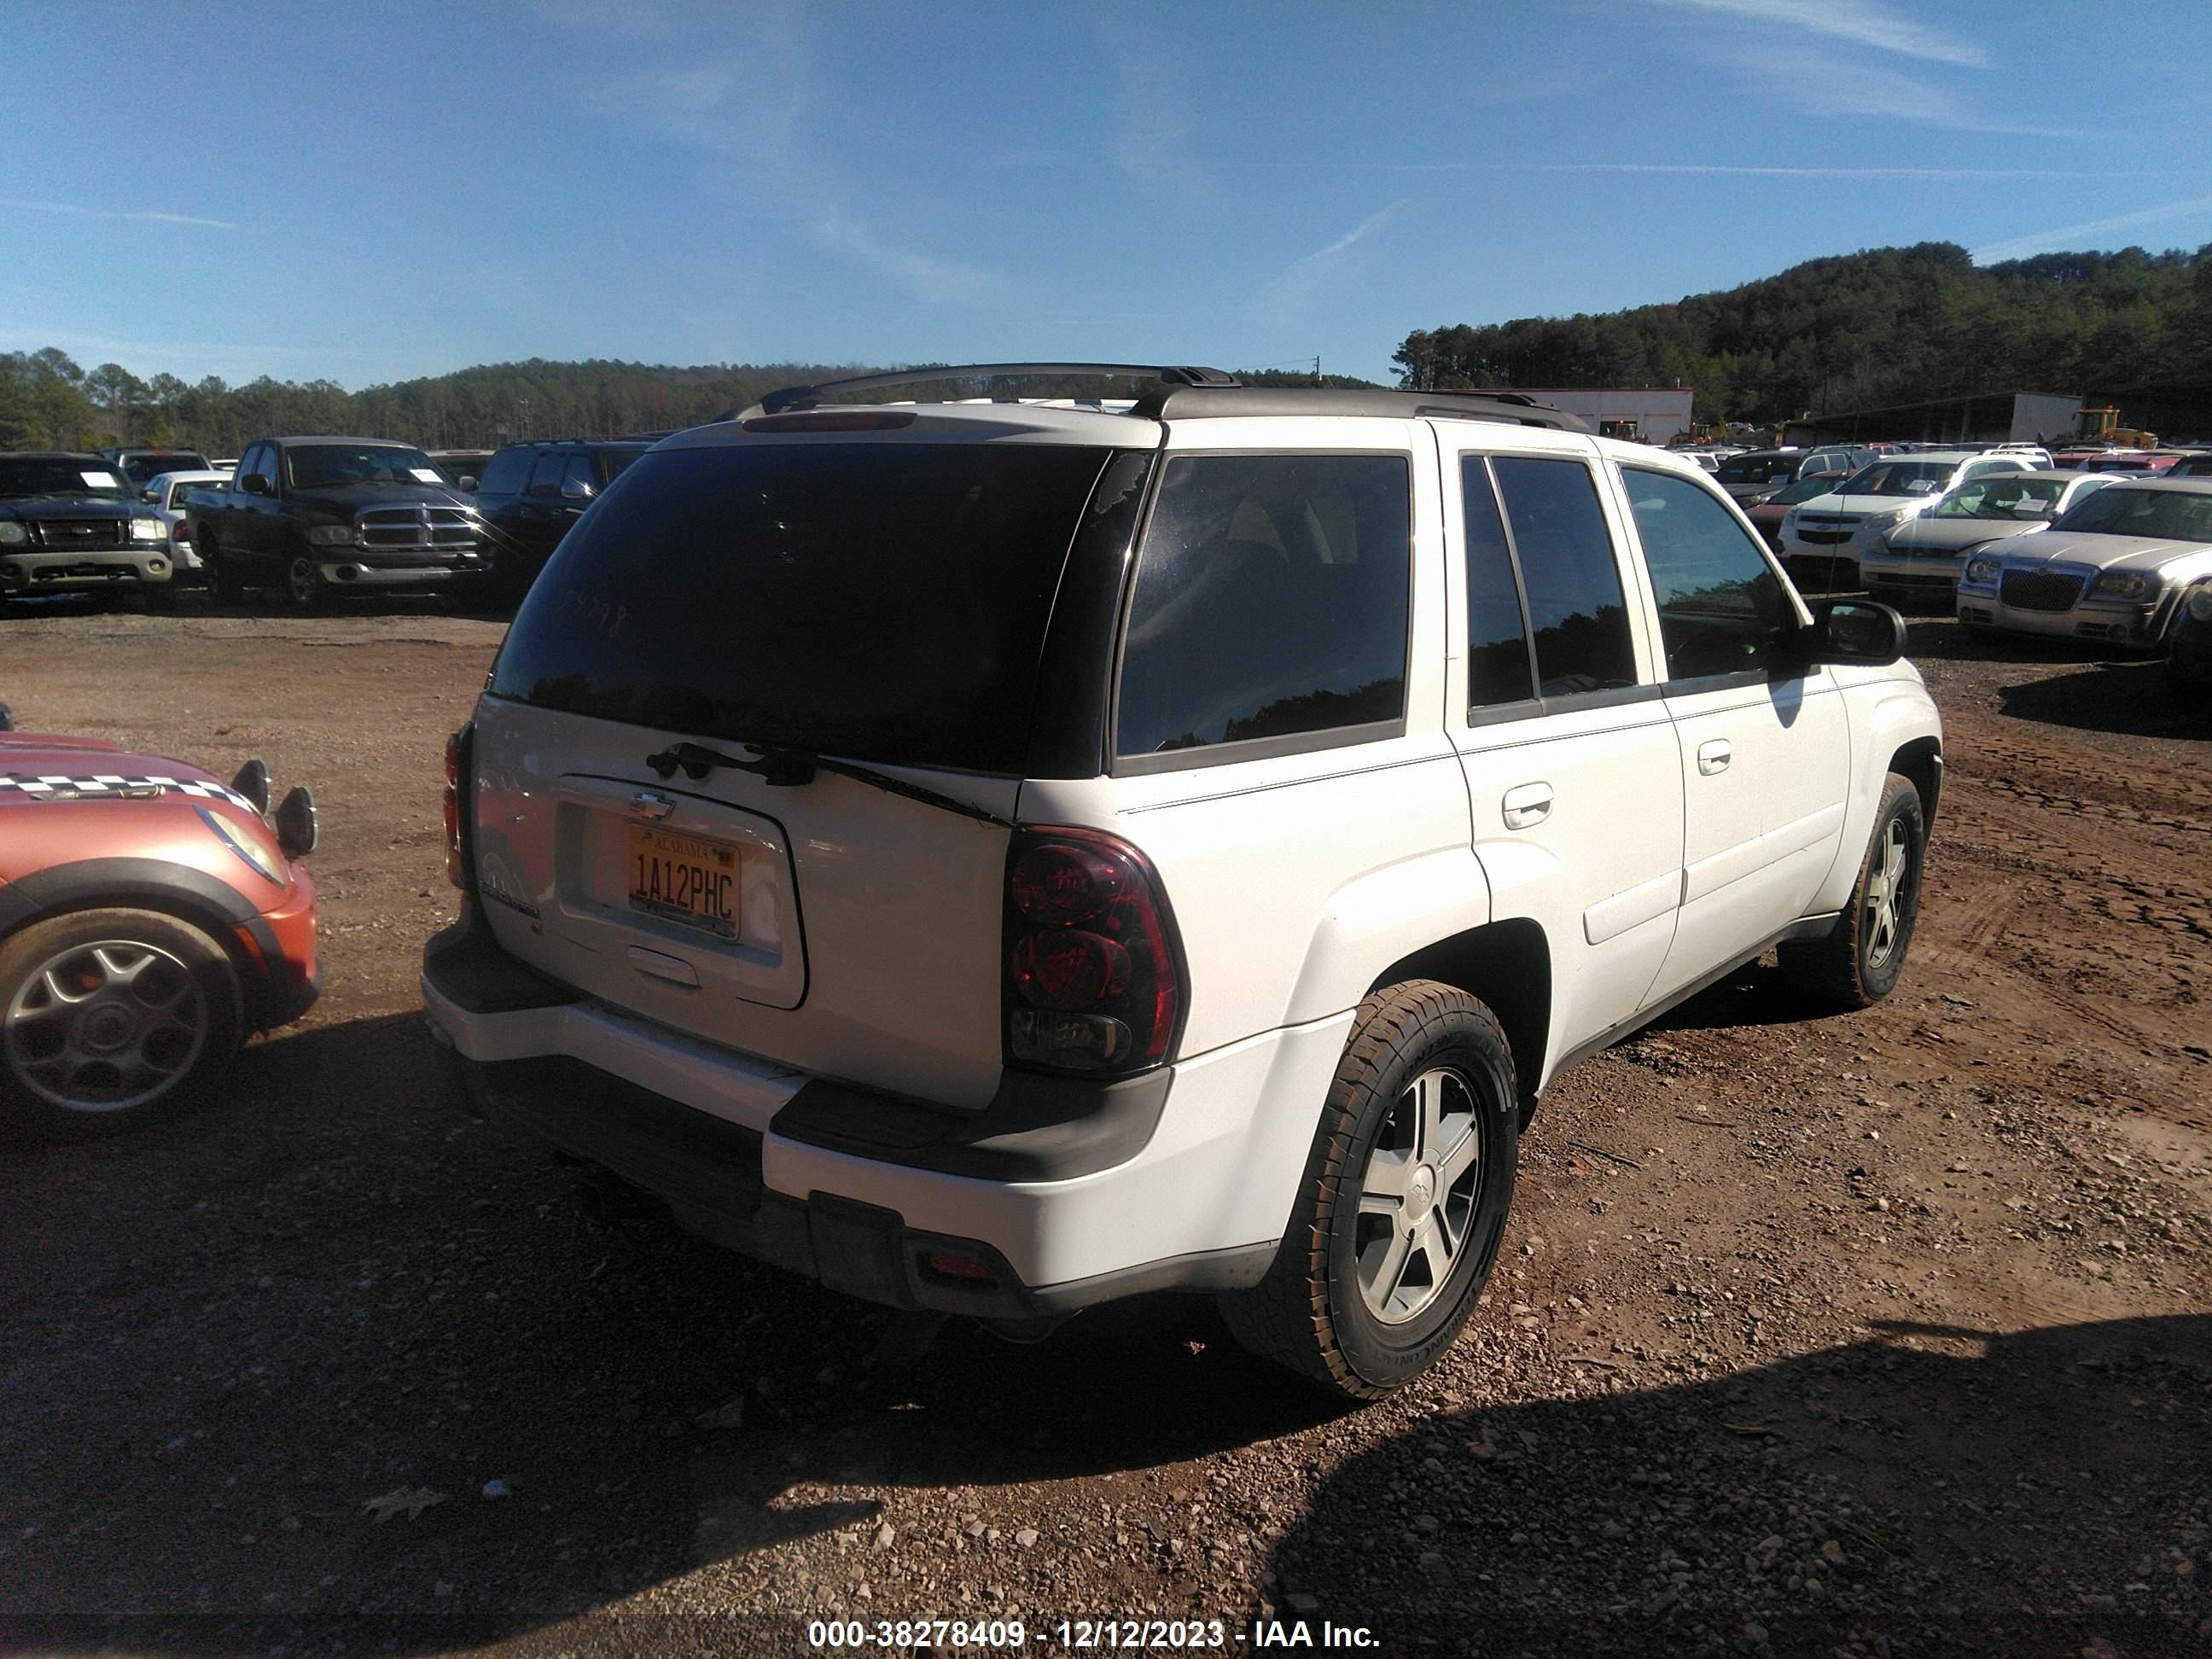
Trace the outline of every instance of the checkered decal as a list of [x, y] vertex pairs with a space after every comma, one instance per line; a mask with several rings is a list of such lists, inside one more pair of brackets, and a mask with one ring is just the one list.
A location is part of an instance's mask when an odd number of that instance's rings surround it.
[[226, 787], [210, 782], [189, 781], [157, 775], [134, 777], [118, 775], [74, 776], [59, 775], [29, 777], [0, 775], [0, 799], [13, 792], [33, 799], [82, 799], [111, 795], [123, 798], [142, 796], [149, 791], [178, 793], [200, 799], [222, 799], [251, 812], [258, 813], [253, 803]]

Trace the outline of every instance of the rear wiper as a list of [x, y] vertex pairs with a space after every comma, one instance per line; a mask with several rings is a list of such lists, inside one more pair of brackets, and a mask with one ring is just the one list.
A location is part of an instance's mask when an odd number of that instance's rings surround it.
[[818, 771], [832, 773], [910, 799], [1001, 828], [1014, 829], [1011, 821], [969, 803], [872, 769], [799, 750], [747, 743], [755, 758], [748, 759], [726, 755], [689, 740], [646, 756], [646, 763], [662, 779], [672, 778], [679, 769], [691, 781], [703, 780], [713, 769], [734, 769], [757, 775], [771, 787], [799, 787], [811, 781]]

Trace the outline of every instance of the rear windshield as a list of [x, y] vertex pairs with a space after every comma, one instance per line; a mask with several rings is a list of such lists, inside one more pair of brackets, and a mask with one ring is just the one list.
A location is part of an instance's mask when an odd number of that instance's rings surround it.
[[143, 486], [159, 475], [172, 471], [210, 470], [207, 458], [197, 452], [163, 451], [137, 455], [126, 455], [120, 464], [120, 469], [133, 483]]
[[797, 748], [857, 760], [1013, 775], [1023, 772], [1044, 630], [1071, 541], [1109, 451], [1072, 446], [848, 442], [826, 445], [743, 444], [645, 454], [564, 540], [519, 611], [495, 667], [492, 693], [545, 708], [726, 740]]
[[1731, 458], [1720, 465], [1716, 475], [1720, 483], [1741, 484], [1790, 482], [1795, 478], [1802, 455], [1792, 454], [1752, 454]]

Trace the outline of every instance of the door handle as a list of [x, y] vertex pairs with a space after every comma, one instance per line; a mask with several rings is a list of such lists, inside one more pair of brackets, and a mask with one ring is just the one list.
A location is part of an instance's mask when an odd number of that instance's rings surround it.
[[1544, 820], [1550, 813], [1553, 802], [1553, 792], [1549, 783], [1539, 781], [1518, 786], [1506, 792], [1501, 800], [1501, 812], [1505, 827], [1511, 830], [1528, 828]]
[[1697, 760], [1699, 771], [1704, 775], [1715, 775], [1727, 769], [1732, 759], [1732, 746], [1727, 740], [1716, 738], [1701, 743], [1697, 751]]

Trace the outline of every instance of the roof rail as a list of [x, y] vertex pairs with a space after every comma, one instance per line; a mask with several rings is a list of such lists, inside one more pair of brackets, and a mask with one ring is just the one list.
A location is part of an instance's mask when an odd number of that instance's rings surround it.
[[[826, 394], [941, 380], [987, 379], [994, 381], [1048, 376], [1080, 376], [1128, 378], [1160, 381], [1172, 386], [1229, 388], [1242, 386], [1235, 376], [1217, 369], [1197, 366], [1169, 366], [1085, 362], [1018, 362], [938, 366], [850, 377], [812, 385], [787, 387], [766, 393], [749, 409], [727, 410], [715, 418], [718, 422], [818, 406]], [[994, 400], [1018, 401], [993, 387]]]
[[1591, 429], [1582, 419], [1525, 395], [1464, 392], [1454, 390], [1413, 391], [1355, 388], [1168, 386], [1139, 398], [1130, 413], [1154, 419], [1295, 416], [1413, 418], [1430, 416], [1506, 423], [1589, 434]]

